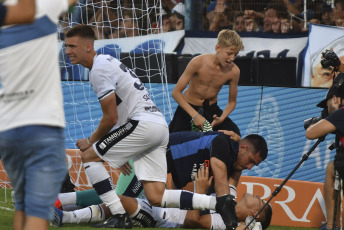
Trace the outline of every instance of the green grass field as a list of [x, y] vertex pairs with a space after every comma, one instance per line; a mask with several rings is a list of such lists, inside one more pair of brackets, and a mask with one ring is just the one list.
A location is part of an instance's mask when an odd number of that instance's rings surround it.
[[[8, 189], [6, 190], [7, 200], [5, 198], [5, 189], [0, 189], [0, 229], [3, 230], [9, 230], [13, 229], [12, 226], [13, 217], [14, 213], [14, 207], [12, 203], [11, 202], [10, 190]], [[67, 224], [69, 225], [65, 225], [60, 229], [65, 230], [93, 230], [96, 228], [92, 228], [90, 224]], [[303, 230], [307, 230], [316, 229], [318, 228], [300, 228], [288, 227], [272, 226], [267, 229], [274, 230], [296, 230], [298, 229]], [[51, 226], [50, 229], [52, 230], [56, 230], [60, 228], [52, 226]], [[149, 230], [149, 228], [145, 228], [145, 230]], [[158, 229], [159, 228], [154, 228], [154, 229]], [[273, 214], [277, 215], [276, 213]]]

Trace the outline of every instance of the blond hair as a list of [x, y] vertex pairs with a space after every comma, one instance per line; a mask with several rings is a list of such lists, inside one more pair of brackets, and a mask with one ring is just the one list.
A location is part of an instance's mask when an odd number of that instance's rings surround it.
[[217, 44], [221, 47], [229, 47], [240, 50], [243, 50], [244, 48], [241, 38], [238, 33], [232, 30], [226, 29], [224, 29], [219, 32], [217, 40]]

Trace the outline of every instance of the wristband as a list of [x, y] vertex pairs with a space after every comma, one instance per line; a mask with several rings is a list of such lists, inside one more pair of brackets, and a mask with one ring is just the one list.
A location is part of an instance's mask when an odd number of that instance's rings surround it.
[[193, 123], [194, 119], [200, 114], [198, 113], [193, 117], [192, 118], [190, 122], [191, 123]]
[[92, 144], [89, 139], [91, 137], [87, 137], [86, 139], [88, 144], [91, 145], [92, 145]]

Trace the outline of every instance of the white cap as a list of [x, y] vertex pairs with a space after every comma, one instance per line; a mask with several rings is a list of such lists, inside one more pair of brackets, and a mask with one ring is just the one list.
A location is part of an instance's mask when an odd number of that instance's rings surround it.
[[160, 12], [156, 15], [161, 16], [163, 16], [167, 14], [167, 12], [162, 8], [160, 8]]
[[185, 7], [184, 3], [180, 3], [182, 2], [178, 3], [179, 4], [175, 5], [171, 12], [172, 14], [176, 12], [182, 15], [183, 16], [185, 16]]

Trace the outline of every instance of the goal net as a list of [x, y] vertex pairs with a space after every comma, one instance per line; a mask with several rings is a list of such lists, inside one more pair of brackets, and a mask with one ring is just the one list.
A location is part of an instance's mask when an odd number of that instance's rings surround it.
[[[72, 181], [79, 190], [91, 187], [81, 163], [80, 152], [76, 150], [76, 141], [81, 138], [86, 138], [95, 130], [102, 116], [100, 104], [93, 90], [88, 81], [88, 74], [89, 70], [79, 65], [71, 65], [69, 58], [64, 54], [65, 49], [63, 44], [65, 32], [71, 27], [78, 24], [87, 24], [93, 27], [97, 37], [95, 48], [98, 53], [111, 55], [120, 60], [127, 66], [132, 69], [145, 85], [149, 92], [151, 97], [165, 116], [168, 124], [172, 116], [172, 110], [170, 102], [170, 90], [167, 82], [165, 56], [164, 48], [166, 44], [162, 37], [161, 19], [161, 0], [112, 0], [108, 1], [102, 0], [79, 0], [77, 4], [72, 11], [61, 16], [58, 29], [59, 33], [59, 44], [60, 51], [59, 56], [62, 81], [61, 85], [63, 89], [66, 124], [65, 132], [66, 142], [66, 157]], [[6, 192], [11, 186], [1, 161], [0, 162], [0, 191]], [[108, 166], [111, 175], [116, 179], [120, 172]], [[5, 200], [0, 200], [0, 202], [7, 202], [10, 198], [5, 194]]]
[[[102, 115], [100, 104], [91, 87], [88, 81], [88, 70], [78, 65], [72, 66], [68, 58], [64, 53], [63, 40], [63, 34], [71, 26], [75, 24], [87, 24], [93, 26], [95, 32], [98, 39], [95, 44], [95, 48], [98, 53], [111, 55], [120, 60], [127, 66], [132, 69], [145, 85], [149, 92], [151, 97], [168, 120], [172, 118], [172, 112], [166, 74], [166, 68], [164, 51], [165, 43], [161, 36], [163, 30], [157, 25], [161, 25], [162, 17], [160, 13], [161, 8], [161, 4], [160, 0], [103, 1], [79, 1], [72, 14], [68, 14], [61, 18], [60, 36], [61, 44], [60, 63], [63, 82], [62, 86], [64, 93], [66, 120], [66, 148], [69, 149], [67, 156], [67, 161], [70, 168], [71, 179], [80, 190], [91, 186], [84, 173], [80, 158], [80, 153], [74, 149], [77, 139], [88, 137], [96, 128]], [[119, 174], [119, 171], [108, 166], [110, 173], [115, 180]]]

